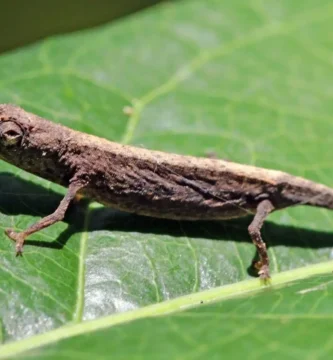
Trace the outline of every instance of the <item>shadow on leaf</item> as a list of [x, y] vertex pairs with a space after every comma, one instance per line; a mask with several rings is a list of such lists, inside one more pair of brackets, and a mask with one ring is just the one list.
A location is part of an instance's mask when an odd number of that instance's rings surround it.
[[[90, 210], [89, 220], [88, 231], [106, 230], [169, 235], [175, 237], [188, 236], [186, 237], [226, 241], [251, 242], [247, 229], [251, 221], [251, 217], [225, 221], [187, 221], [183, 222], [146, 217], [126, 213], [103, 207]], [[28, 214], [32, 215], [45, 216], [52, 213], [62, 199], [62, 195], [30, 182], [19, 178], [9, 173], [0, 173], [0, 180], [1, 195], [0, 200], [0, 211], [8, 215]], [[331, 247], [333, 243], [333, 235], [330, 233], [281, 225], [266, 221], [263, 231], [263, 236], [268, 246], [275, 246], [282, 245], [314, 249]], [[72, 205], [68, 211], [64, 221], [69, 224], [68, 228], [60, 234], [57, 240], [51, 242], [27, 240], [25, 245], [62, 249], [73, 234], [83, 231], [83, 219], [89, 203], [88, 199], [83, 199]]]

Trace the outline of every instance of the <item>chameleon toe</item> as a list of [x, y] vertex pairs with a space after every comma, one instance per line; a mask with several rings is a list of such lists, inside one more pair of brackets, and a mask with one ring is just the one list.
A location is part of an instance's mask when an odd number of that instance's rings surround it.
[[10, 228], [9, 228], [5, 230], [5, 233], [11, 240], [16, 241], [16, 236], [15, 236], [16, 234], [14, 230]]

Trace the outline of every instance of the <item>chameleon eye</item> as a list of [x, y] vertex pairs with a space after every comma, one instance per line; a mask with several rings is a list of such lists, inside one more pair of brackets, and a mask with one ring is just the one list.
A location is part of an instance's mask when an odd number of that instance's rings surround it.
[[0, 141], [6, 146], [13, 146], [19, 143], [21, 140], [23, 136], [23, 131], [19, 125], [12, 121], [6, 121], [1, 123], [0, 124]]

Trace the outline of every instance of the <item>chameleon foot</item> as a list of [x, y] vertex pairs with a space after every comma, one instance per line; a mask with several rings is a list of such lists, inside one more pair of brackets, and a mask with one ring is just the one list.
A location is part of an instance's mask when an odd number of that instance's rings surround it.
[[267, 285], [269, 284], [271, 279], [270, 277], [269, 266], [267, 265], [263, 265], [258, 272], [260, 279], [265, 285]]
[[266, 285], [270, 283], [270, 277], [269, 266], [267, 265], [263, 265], [261, 261], [258, 261], [254, 263], [254, 267], [257, 271], [258, 269], [258, 274], [260, 278], [261, 281]]
[[22, 256], [23, 251], [23, 247], [25, 239], [25, 234], [22, 232], [16, 232], [12, 230], [14, 229], [6, 229], [5, 232], [6, 235], [12, 240], [16, 242], [16, 247], [15, 245], [16, 251], [16, 256]]

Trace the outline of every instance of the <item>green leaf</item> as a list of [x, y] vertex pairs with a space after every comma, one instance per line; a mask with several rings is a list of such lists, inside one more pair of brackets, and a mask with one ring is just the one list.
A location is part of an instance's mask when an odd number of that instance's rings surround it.
[[13, 355], [23, 353], [19, 359], [46, 359], [94, 357], [104, 359], [106, 354], [112, 354], [112, 359], [220, 359], [222, 354], [228, 354], [228, 357], [244, 358], [245, 353], [249, 359], [265, 358], [268, 354], [274, 358], [294, 359], [299, 358], [329, 358], [332, 345], [332, 337], [329, 330], [332, 319], [331, 307], [333, 284], [332, 275], [325, 272], [332, 266], [331, 262], [310, 267], [305, 271], [301, 269], [278, 274], [274, 280], [275, 286], [258, 289], [258, 282], [250, 280], [186, 296], [125, 313], [58, 329], [47, 334], [38, 336], [5, 346], [1, 358], [11, 359]]
[[[105, 137], [111, 140], [159, 150], [202, 156], [211, 151], [224, 159], [282, 170], [330, 185], [333, 173], [331, 161], [332, 138], [332, 52], [331, 29], [333, 6], [329, 0], [287, 1], [200, 1], [192, 0], [161, 5], [122, 21], [92, 30], [48, 39], [36, 45], [0, 56], [0, 102], [12, 102], [40, 115], [78, 130]], [[63, 332], [69, 326], [86, 326], [82, 321], [134, 309], [143, 310], [148, 305], [228, 284], [235, 284], [250, 277], [249, 268], [256, 252], [246, 232], [250, 219], [211, 223], [184, 223], [137, 217], [82, 202], [71, 208], [65, 221], [33, 235], [27, 243], [23, 258], [15, 258], [13, 246], [2, 232], [0, 239], [0, 339], [6, 344], [1, 348], [5, 352], [11, 341], [20, 348], [20, 339], [39, 334], [46, 337], [53, 328]], [[268, 244], [272, 274], [297, 268], [306, 273], [306, 265], [323, 262], [331, 258], [333, 214], [326, 210], [297, 207], [270, 215], [262, 233]], [[55, 210], [65, 190], [2, 162], [0, 180], [0, 227], [22, 229]], [[117, 327], [111, 329], [124, 337], [124, 343], [129, 344], [141, 337], [148, 342], [141, 330], [134, 326], [128, 334]], [[296, 304], [298, 297], [287, 289], [282, 291], [288, 302]], [[230, 332], [243, 323], [226, 319]], [[102, 344], [112, 347], [112, 336]], [[289, 336], [300, 336], [289, 328]], [[123, 109], [132, 106], [132, 115]]]

